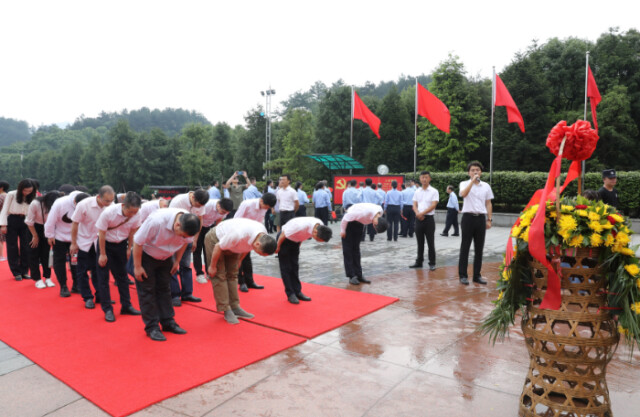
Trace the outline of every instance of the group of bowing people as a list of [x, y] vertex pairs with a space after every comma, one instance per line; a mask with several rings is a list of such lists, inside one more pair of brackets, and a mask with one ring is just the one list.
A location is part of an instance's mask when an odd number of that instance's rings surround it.
[[[312, 300], [302, 292], [299, 276], [299, 252], [301, 243], [310, 238], [326, 243], [332, 236], [332, 230], [315, 217], [295, 217], [299, 204], [288, 175], [282, 175], [277, 193], [265, 193], [261, 197], [244, 200], [230, 219], [234, 203], [228, 198], [210, 199], [208, 191], [201, 189], [177, 195], [172, 200], [156, 199], [144, 202], [137, 193], [116, 194], [111, 186], [103, 185], [95, 196], [69, 185], [37, 197], [38, 187], [37, 180], [23, 179], [17, 189], [8, 193], [0, 214], [0, 232], [6, 235], [9, 266], [16, 282], [31, 278], [39, 290], [57, 286], [51, 278], [50, 249], [60, 297], [67, 298], [73, 293], [80, 293], [86, 309], [93, 309], [99, 303], [107, 322], [116, 322], [109, 284], [110, 272], [117, 286], [121, 305], [120, 315], [141, 315], [147, 337], [155, 341], [167, 340], [162, 331], [178, 334], [187, 333], [176, 321], [174, 307], [181, 305], [182, 301], [201, 302], [193, 293], [191, 254], [196, 272], [201, 267], [203, 250], [206, 274], [198, 274], [196, 279], [199, 283], [212, 285], [217, 311], [222, 312], [226, 321], [231, 324], [255, 317], [240, 306], [238, 277], [240, 268], [246, 280], [251, 280], [252, 288], [261, 288], [253, 281], [249, 252], [254, 251], [262, 257], [277, 253], [287, 301], [293, 304]], [[369, 207], [364, 203], [356, 205], [344, 219], [341, 234], [344, 244], [354, 241], [345, 252], [345, 271], [363, 282], [369, 282], [361, 276], [359, 245], [363, 224], [378, 224], [380, 218], [379, 207]], [[266, 211], [277, 203], [280, 209], [281, 217], [280, 231], [276, 238], [269, 235], [263, 223]], [[129, 274], [133, 277], [141, 310], [134, 309], [131, 301]], [[67, 262], [71, 273], [72, 283], [70, 290], [67, 282]], [[358, 239], [351, 239], [350, 234], [358, 235]], [[348, 226], [349, 221], [360, 226]]]

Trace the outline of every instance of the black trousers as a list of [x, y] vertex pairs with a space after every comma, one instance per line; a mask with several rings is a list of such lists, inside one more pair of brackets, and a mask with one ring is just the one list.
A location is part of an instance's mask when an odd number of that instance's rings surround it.
[[200, 232], [198, 238], [195, 251], [193, 253], [193, 265], [195, 269], [197, 275], [204, 275], [203, 269], [202, 260], [203, 255], [205, 255], [205, 267], [204, 269], [205, 273], [208, 268], [208, 261], [204, 252], [204, 239], [207, 233], [212, 227], [202, 227]]
[[459, 263], [458, 265], [460, 278], [464, 277], [468, 278], [467, 268], [469, 252], [472, 240], [474, 244], [474, 256], [473, 277], [477, 278], [481, 277], [481, 273], [483, 250], [486, 232], [486, 218], [484, 214], [476, 215], [469, 213], [464, 213], [462, 217], [461, 226], [462, 235], [461, 240]]
[[[109, 285], [109, 271], [113, 275], [117, 286], [122, 307], [127, 307], [131, 306], [131, 300], [129, 290], [129, 281], [126, 270], [128, 243], [126, 239], [119, 243], [105, 242], [105, 250], [107, 257], [107, 263], [103, 268], [98, 264], [96, 264], [98, 280], [98, 295], [101, 305], [103, 311], [113, 310]], [[100, 249], [98, 245], [97, 250], [97, 259], [100, 255]]]
[[301, 243], [285, 239], [281, 246], [278, 256], [279, 265], [286, 295], [290, 297], [291, 293], [296, 295], [301, 293], [301, 283], [299, 277], [299, 255]]
[[[67, 287], [67, 273], [66, 264], [70, 246], [70, 242], [65, 242], [56, 240], [53, 249], [54, 254], [53, 259], [53, 268], [60, 287]], [[77, 265], [70, 265], [71, 274], [73, 283], [75, 287], [77, 280]]]
[[346, 235], [342, 240], [342, 245], [345, 273], [348, 278], [357, 277], [363, 278], [361, 263], [361, 259], [360, 244], [364, 229], [364, 226], [361, 222], [353, 221], [348, 223], [346, 230]]
[[77, 275], [80, 293], [85, 301], [90, 299], [93, 300], [94, 296], [89, 284], [89, 272], [91, 275], [91, 281], [97, 296], [98, 288], [99, 288], [96, 265], [97, 267], [97, 260], [95, 247], [97, 243], [94, 243], [87, 252], [78, 249]]
[[387, 240], [391, 240], [393, 238], [394, 241], [397, 241], [399, 231], [399, 227], [401, 218], [401, 211], [399, 205], [388, 205], [386, 211], [387, 215], [386, 219], [388, 223], [387, 236]]
[[458, 211], [454, 208], [447, 208], [447, 213], [445, 227], [446, 228], [442, 231], [444, 235], [448, 235], [448, 231], [452, 225], [454, 229], [454, 234], [459, 234], [458, 219]]
[[417, 264], [423, 264], [424, 258], [424, 249], [425, 237], [428, 247], [428, 260], [430, 266], [435, 266], [436, 262], [435, 244], [434, 240], [435, 226], [434, 216], [430, 215], [425, 215], [423, 221], [416, 218], [415, 227], [415, 233], [417, 241], [418, 249], [416, 261]]
[[30, 249], [29, 244], [31, 240], [31, 234], [24, 221], [26, 216], [10, 214], [7, 219], [6, 248], [7, 257], [10, 269], [14, 277], [20, 275], [28, 275], [29, 271], [29, 257]]
[[174, 318], [175, 314], [172, 303], [170, 282], [171, 278], [171, 269], [173, 265], [173, 256], [163, 260], [155, 259], [143, 251], [142, 256], [142, 266], [147, 276], [142, 282], [135, 280], [136, 288], [145, 329], [147, 333], [154, 329], [159, 329], [159, 323], [165, 326], [175, 323]]
[[401, 219], [401, 230], [400, 234], [405, 237], [408, 235], [409, 237], [413, 237], [415, 228], [415, 213], [413, 209], [412, 205], [405, 205], [402, 210], [402, 214], [405, 219]]
[[244, 258], [241, 263], [241, 265], [238, 271], [238, 285], [247, 284], [245, 285], [255, 284], [253, 276], [253, 272], [251, 256], [251, 252], [249, 252]]
[[300, 204], [300, 205], [298, 209], [295, 213], [295, 217], [304, 217], [307, 215], [306, 212], [306, 207], [304, 204]]
[[[191, 267], [191, 257], [192, 253], [191, 250], [194, 243], [189, 243], [186, 248], [180, 260], [178, 273], [171, 276], [171, 292], [173, 298], [184, 297], [192, 295], [193, 291], [193, 276], [192, 278], [193, 271]], [[177, 278], [179, 274], [180, 279]]]
[[325, 226], [328, 224], [329, 214], [329, 208], [327, 207], [316, 208], [318, 207], [315, 208], [315, 217], [321, 220]]
[[275, 229], [273, 221], [271, 216], [272, 214], [272, 210], [268, 209], [265, 214], [265, 220], [264, 218], [265, 228], [266, 228], [268, 233], [272, 233]]
[[51, 277], [51, 269], [49, 265], [49, 257], [50, 247], [44, 233], [44, 226], [38, 223], [34, 223], [34, 227], [36, 231], [39, 241], [37, 248], [30, 248], [29, 255], [29, 268], [31, 272], [31, 276], [33, 280], [38, 281], [41, 279], [40, 265], [41, 263], [44, 278], [47, 279]]

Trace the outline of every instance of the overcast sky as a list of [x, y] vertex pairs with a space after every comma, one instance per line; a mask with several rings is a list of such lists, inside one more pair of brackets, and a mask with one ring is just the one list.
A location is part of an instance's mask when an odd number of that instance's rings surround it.
[[529, 1], [430, 1], [426, 0], [362, 1], [345, 0], [303, 1], [127, 0], [93, 1], [49, 0], [45, 1], [7, 0], [0, 5], [0, 41], [2, 61], [0, 68], [0, 116], [24, 120], [33, 125], [72, 122], [79, 116], [94, 117], [102, 111], [111, 112], [141, 108], [181, 108], [198, 111], [214, 123], [244, 124], [243, 117], [250, 109], [265, 102], [259, 93], [270, 86], [276, 90], [273, 107], [297, 90], [307, 90], [317, 79], [329, 85], [341, 78], [348, 84], [396, 80], [400, 74], [428, 74], [451, 53], [459, 56], [469, 74], [490, 77], [493, 65], [498, 73], [535, 39], [544, 44], [549, 38], [577, 37], [594, 41], [614, 25], [625, 31], [639, 26], [640, 1], [545, 0]]

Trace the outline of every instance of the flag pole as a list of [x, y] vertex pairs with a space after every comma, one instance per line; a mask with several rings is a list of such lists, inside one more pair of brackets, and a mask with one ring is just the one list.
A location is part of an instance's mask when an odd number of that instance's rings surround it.
[[[586, 122], [587, 114], [588, 87], [588, 79], [589, 61], [589, 57], [590, 53], [588, 50], [586, 53], [585, 76], [585, 90], [584, 113], [584, 119]], [[581, 175], [578, 182], [578, 195], [582, 195], [582, 186], [585, 180], [585, 176], [586, 164], [584, 160], [581, 163]]]
[[493, 160], [493, 141], [494, 119], [495, 102], [496, 90], [495, 83], [496, 77], [495, 70], [495, 66], [493, 66], [492, 85], [491, 119], [490, 136], [490, 168], [489, 183], [492, 184]]
[[[351, 89], [351, 103], [350, 124], [350, 157], [353, 158], [353, 126], [354, 104], [354, 88], [352, 84]], [[352, 174], [352, 170], [350, 167], [350, 175]]]
[[417, 122], [418, 100], [418, 80], [416, 76], [416, 81], [415, 85], [416, 89], [415, 94], [415, 100], [414, 123], [414, 177], [415, 178], [417, 174]]

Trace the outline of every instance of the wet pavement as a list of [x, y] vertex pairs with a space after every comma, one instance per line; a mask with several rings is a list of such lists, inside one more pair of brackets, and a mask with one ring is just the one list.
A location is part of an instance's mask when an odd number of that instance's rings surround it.
[[[495, 283], [508, 232], [507, 228], [495, 227], [487, 232], [483, 272], [490, 285], [460, 285], [456, 277], [460, 237], [441, 237], [442, 223], [436, 227], [437, 271], [409, 269], [416, 256], [416, 239], [404, 238], [388, 242], [385, 235], [361, 244], [364, 275], [373, 281], [371, 285], [349, 286], [344, 274], [338, 224], [333, 224], [334, 238], [328, 245], [309, 240], [301, 245], [300, 276], [306, 282], [397, 297], [398, 302], [278, 354], [146, 408], [133, 416], [332, 416], [350, 417], [425, 416], [517, 416], [519, 397], [528, 368], [528, 356], [519, 326], [514, 326], [508, 339], [493, 346], [475, 328], [492, 307], [491, 300], [496, 299]], [[73, 390], [12, 349], [0, 342], [0, 416], [102, 416], [106, 414]], [[634, 417], [640, 415], [640, 354], [636, 351], [632, 359], [625, 345], [621, 344], [608, 368], [608, 382], [615, 417]], [[253, 256], [254, 272], [280, 277], [276, 258]]]

